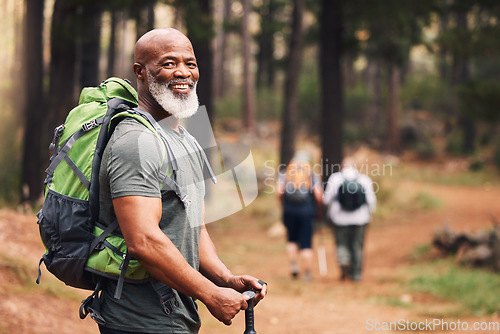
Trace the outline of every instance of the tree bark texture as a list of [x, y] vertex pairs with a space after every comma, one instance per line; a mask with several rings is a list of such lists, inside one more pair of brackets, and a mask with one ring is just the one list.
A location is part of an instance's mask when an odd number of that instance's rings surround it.
[[[462, 153], [469, 154], [474, 152], [475, 146], [476, 129], [475, 122], [471, 117], [460, 111], [459, 121], [459, 125], [461, 128], [463, 137], [462, 144]], [[453, 78], [452, 82], [455, 87], [466, 83], [469, 78], [469, 56], [466, 51], [459, 52], [455, 51], [453, 59], [454, 59], [453, 66]], [[457, 13], [457, 28], [465, 32], [468, 28], [467, 17], [467, 10], [462, 10]]]
[[101, 34], [101, 27], [102, 9], [99, 3], [88, 4], [81, 7], [81, 11], [78, 22], [79, 23], [77, 28], [80, 41], [79, 45], [80, 67], [80, 88], [98, 85], [100, 81], [99, 78], [99, 65]]
[[44, 114], [43, 85], [43, 45], [42, 41], [44, 0], [35, 1], [25, 0], [26, 10], [26, 14], [24, 30], [24, 64], [29, 64], [29, 66], [24, 66], [23, 84], [26, 90], [25, 93], [26, 98], [23, 112], [24, 118], [24, 133], [22, 167], [22, 181], [21, 202], [27, 201], [34, 203], [42, 193], [43, 170], [42, 165], [42, 151], [45, 146], [41, 146], [41, 129], [40, 124]]
[[215, 112], [213, 104], [213, 58], [212, 41], [214, 37], [214, 25], [212, 13], [212, 0], [200, 0], [195, 2], [191, 1], [187, 3], [185, 20], [187, 27], [187, 34], [192, 43], [196, 57], [200, 73], [199, 83], [197, 89], [200, 104], [206, 107], [209, 118], [213, 124], [215, 117]]
[[292, 29], [286, 75], [285, 83], [284, 102], [284, 108], [282, 116], [281, 150], [280, 155], [281, 164], [287, 164], [293, 158], [295, 147], [295, 141], [297, 129], [298, 103], [298, 88], [302, 63], [303, 35], [303, 24], [304, 0], [294, 0], [294, 5], [292, 23]]
[[322, 163], [323, 173], [323, 180], [326, 182], [330, 174], [336, 171], [333, 167], [340, 165], [343, 156], [342, 143], [343, 109], [343, 93], [342, 84], [341, 61], [342, 21], [342, 8], [340, 0], [323, 0], [321, 9], [320, 34], [320, 66], [321, 106], [322, 121], [321, 128]]
[[[51, 31], [51, 58], [49, 74], [50, 75], [49, 98], [49, 109], [47, 115], [48, 124], [45, 128], [44, 133], [51, 133], [56, 126], [62, 123], [70, 110], [76, 105], [75, 92], [76, 37], [77, 36], [74, 22], [77, 20], [77, 8], [73, 1], [67, 0], [55, 0]], [[47, 137], [46, 141], [47, 146], [51, 139]]]
[[398, 154], [400, 150], [400, 133], [399, 128], [400, 108], [400, 68], [396, 65], [388, 64], [388, 95], [387, 120], [387, 138], [386, 147], [387, 151], [394, 154]]
[[245, 131], [250, 134], [254, 134], [256, 126], [256, 117], [255, 94], [254, 82], [251, 70], [251, 62], [252, 58], [251, 51], [251, 44], [252, 40], [249, 28], [249, 17], [251, 10], [251, 0], [243, 0], [243, 14], [241, 26], [242, 35], [243, 57], [243, 118]]
[[261, 17], [261, 32], [258, 38], [259, 50], [257, 57], [257, 68], [256, 83], [257, 87], [263, 86], [268, 87], [273, 87], [275, 79], [274, 48], [274, 37], [276, 21], [275, 13], [277, 5], [275, 0], [269, 0], [262, 5], [266, 7], [262, 10]]

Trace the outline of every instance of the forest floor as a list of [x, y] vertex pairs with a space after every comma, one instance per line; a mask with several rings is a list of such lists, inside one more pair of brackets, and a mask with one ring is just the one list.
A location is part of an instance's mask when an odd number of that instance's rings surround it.
[[[411, 180], [403, 176], [381, 184], [395, 189], [389, 197], [399, 201], [399, 205], [381, 204], [381, 212], [376, 215], [367, 232], [363, 280], [358, 283], [340, 281], [331, 234], [328, 229], [316, 234], [314, 240], [315, 252], [319, 245], [325, 246], [328, 268], [327, 276], [319, 276], [317, 257], [312, 281], [294, 280], [289, 277], [284, 235], [279, 227], [279, 208], [273, 196], [261, 196], [249, 207], [222, 221], [208, 224], [209, 231], [221, 257], [234, 273], [248, 273], [269, 282], [269, 295], [255, 308], [257, 333], [287, 334], [300, 333], [322, 334], [395, 333], [499, 333], [499, 330], [472, 331], [473, 323], [500, 322], [500, 315], [476, 315], [470, 312], [458, 312], [456, 303], [433, 295], [414, 291], [408, 284], [418, 267], [412, 256], [417, 248], [430, 243], [434, 231], [447, 221], [453, 229], [466, 232], [492, 228], [490, 214], [500, 219], [500, 206], [496, 205], [500, 196], [500, 183], [492, 182], [470, 185], [456, 185], [431, 182], [418, 178]], [[78, 313], [79, 301], [89, 293], [66, 287], [57, 281], [43, 268], [40, 287], [33, 283], [37, 274], [38, 260], [43, 252], [34, 215], [1, 208], [0, 218], [0, 333], [74, 334], [97, 333], [97, 327], [91, 319], [79, 320]], [[200, 333], [242, 333], [244, 329], [244, 314], [238, 314], [230, 328], [221, 324], [200, 304], [203, 325]], [[382, 327], [391, 323], [419, 324], [441, 320], [454, 324], [467, 324], [468, 330], [442, 330], [440, 326], [433, 331], [426, 329], [412, 331], [409, 327], [392, 330]], [[419, 194], [431, 194], [439, 206], [413, 207], [409, 203]], [[443, 173], [442, 164], [427, 169], [431, 173]]]

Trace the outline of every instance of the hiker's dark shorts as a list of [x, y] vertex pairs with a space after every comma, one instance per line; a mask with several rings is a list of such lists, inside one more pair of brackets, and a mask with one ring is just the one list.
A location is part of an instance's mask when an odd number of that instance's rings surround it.
[[310, 249], [312, 240], [313, 228], [313, 220], [314, 216], [309, 213], [302, 214], [298, 213], [289, 213], [285, 212], [283, 216], [283, 220], [285, 225], [287, 229], [287, 233], [288, 241], [297, 243], [300, 249]]

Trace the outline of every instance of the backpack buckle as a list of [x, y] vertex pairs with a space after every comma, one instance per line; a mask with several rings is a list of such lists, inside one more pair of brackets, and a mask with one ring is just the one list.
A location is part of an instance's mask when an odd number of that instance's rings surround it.
[[160, 300], [161, 305], [166, 315], [170, 315], [178, 306], [179, 308], [179, 303], [177, 299], [173, 293], [167, 297]]
[[189, 199], [187, 194], [185, 194], [181, 199], [180, 197], [181, 203], [182, 201], [186, 209], [192, 202], [191, 199]]
[[49, 150], [51, 150], [51, 151], [55, 149], [59, 139], [61, 137], [62, 133], [65, 128], [65, 124], [61, 124], [54, 129], [54, 135], [52, 141], [49, 146]]
[[92, 120], [87, 122], [83, 124], [82, 125], [82, 129], [86, 132], [87, 132], [97, 127], [98, 126], [98, 122], [97, 124], [96, 120]]

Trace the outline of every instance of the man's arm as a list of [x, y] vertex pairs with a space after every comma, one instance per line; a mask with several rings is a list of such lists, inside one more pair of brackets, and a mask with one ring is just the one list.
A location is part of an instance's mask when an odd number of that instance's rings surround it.
[[255, 305], [267, 294], [267, 285], [262, 286], [257, 278], [248, 275], [234, 276], [231, 272], [223, 263], [217, 254], [216, 249], [209, 235], [205, 225], [202, 226], [200, 241], [200, 272], [211, 281], [218, 286], [231, 288], [237, 291], [242, 292], [249, 290], [256, 289], [261, 291], [255, 296]]
[[[220, 259], [217, 253], [215, 245], [214, 245], [206, 228], [205, 224], [202, 224], [201, 230], [199, 250], [200, 258], [200, 272], [212, 282], [221, 287], [226, 287], [234, 289], [240, 292], [253, 289], [261, 290], [261, 292], [255, 296], [255, 305], [262, 299], [263, 299], [267, 292], [267, 285], [262, 286], [257, 278], [248, 275], [236, 276], [228, 269]], [[202, 218], [203, 217], [205, 208], [203, 204]]]
[[126, 196], [114, 199], [113, 204], [119, 224], [130, 254], [139, 261], [152, 276], [176, 290], [184, 294], [202, 301], [216, 318], [227, 325], [231, 325], [231, 319], [241, 310], [247, 308], [246, 297], [232, 289], [218, 287], [189, 265], [173, 243], [161, 230], [158, 225], [161, 217], [161, 198], [134, 196]]

